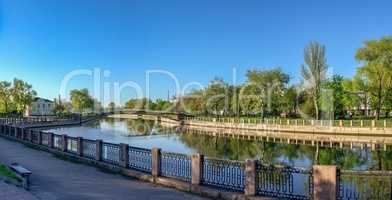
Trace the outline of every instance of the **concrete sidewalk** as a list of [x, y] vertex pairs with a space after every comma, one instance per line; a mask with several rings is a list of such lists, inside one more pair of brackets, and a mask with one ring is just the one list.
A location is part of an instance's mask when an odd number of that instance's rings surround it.
[[22, 144], [4, 139], [0, 137], [0, 162], [7, 164], [15, 162], [19, 163], [34, 172], [31, 178], [32, 183], [31, 188], [31, 193], [39, 199], [46, 200], [82, 200], [86, 199], [99, 200], [153, 200], [157, 199], [178, 200], [188, 199], [195, 200], [201, 200], [203, 198], [185, 193], [172, 189], [155, 186], [149, 183], [139, 181], [126, 178], [120, 175], [105, 173], [93, 167], [62, 160], [53, 156], [52, 154], [26, 147]]

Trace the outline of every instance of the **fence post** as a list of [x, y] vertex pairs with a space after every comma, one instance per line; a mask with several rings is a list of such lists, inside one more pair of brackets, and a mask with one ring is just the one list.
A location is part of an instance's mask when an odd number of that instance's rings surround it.
[[125, 168], [128, 167], [129, 163], [129, 145], [127, 144], [121, 143], [120, 146], [120, 166], [125, 167]]
[[39, 131], [38, 134], [37, 138], [38, 136], [38, 144], [41, 145], [42, 145], [42, 131]]
[[201, 182], [203, 171], [204, 156], [200, 154], [194, 154], [196, 155], [192, 155], [191, 159], [192, 165], [191, 167], [192, 173], [191, 181], [192, 185], [197, 185], [201, 184]]
[[255, 160], [246, 160], [245, 173], [246, 177], [245, 182], [245, 191], [244, 191], [246, 196], [252, 196], [256, 195], [256, 165], [257, 161]]
[[49, 148], [53, 148], [54, 146], [54, 144], [53, 133], [48, 133], [48, 144]]
[[102, 159], [102, 145], [103, 141], [101, 140], [96, 140], [96, 158], [94, 158], [98, 161], [101, 161]]
[[33, 140], [32, 136], [33, 130], [29, 130], [28, 133], [28, 140], [29, 142], [33, 142]]
[[68, 135], [64, 134], [62, 136], [62, 145], [61, 150], [64, 152], [68, 151], [67, 150], [67, 136]]
[[158, 177], [160, 175], [161, 165], [161, 149], [157, 148], [152, 148], [151, 152], [152, 154], [152, 176], [154, 177]]
[[313, 190], [314, 200], [336, 200], [337, 193], [338, 191], [337, 168], [336, 166], [320, 165], [314, 165], [313, 168], [313, 185], [314, 183]]
[[18, 130], [16, 126], [15, 126], [13, 130], [13, 135], [12, 135], [15, 139], [17, 136], [17, 130]]
[[341, 120], [339, 120], [339, 126], [342, 127], [343, 125], [343, 121]]
[[77, 137], [77, 155], [79, 156], [83, 156], [83, 138], [81, 137]]

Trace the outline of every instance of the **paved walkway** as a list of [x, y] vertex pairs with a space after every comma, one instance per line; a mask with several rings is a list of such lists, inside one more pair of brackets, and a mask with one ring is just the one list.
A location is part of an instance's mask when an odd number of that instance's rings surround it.
[[8, 184], [0, 180], [0, 199], [3, 200], [38, 200], [37, 198], [27, 191], [22, 188], [16, 186], [11, 184]]
[[33, 149], [27, 147], [22, 144], [4, 139], [0, 136], [0, 162], [7, 164], [15, 162], [19, 163], [34, 172], [31, 178], [32, 183], [31, 188], [31, 193], [39, 199], [46, 200], [85, 200], [89, 199], [98, 200], [153, 200], [157, 199], [168, 200], [181, 200], [185, 199], [196, 200], [201, 200], [203, 198], [185, 193], [172, 189], [155, 186], [149, 183], [126, 178], [120, 175], [105, 173], [93, 167], [62, 160], [55, 157], [51, 154], [46, 152]]

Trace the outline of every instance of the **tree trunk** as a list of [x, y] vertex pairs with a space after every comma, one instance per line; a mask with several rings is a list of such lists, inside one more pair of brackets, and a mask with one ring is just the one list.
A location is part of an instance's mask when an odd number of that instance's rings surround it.
[[377, 94], [378, 99], [376, 111], [377, 112], [376, 115], [376, 120], [379, 120], [380, 116], [381, 109], [382, 97], [382, 80], [380, 79], [379, 83], [378, 96]]
[[314, 97], [314, 102], [315, 110], [315, 114], [316, 120], [319, 120], [319, 109], [317, 99], [317, 97]]

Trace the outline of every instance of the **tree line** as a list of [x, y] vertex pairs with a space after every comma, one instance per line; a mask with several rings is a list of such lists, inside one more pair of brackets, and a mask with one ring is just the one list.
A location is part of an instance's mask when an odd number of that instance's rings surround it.
[[213, 79], [206, 88], [194, 90], [172, 102], [160, 100], [155, 102], [148, 99], [130, 99], [124, 107], [129, 108], [181, 111], [199, 115], [236, 116], [251, 115], [265, 117], [285, 116], [290, 117], [311, 117], [317, 119], [340, 119], [358, 117], [373, 117], [377, 119], [381, 117], [389, 117], [392, 107], [392, 37], [388, 36], [377, 40], [372, 40], [364, 42], [363, 46], [356, 51], [355, 58], [360, 64], [354, 77], [346, 78], [337, 74], [328, 75], [329, 66], [326, 57], [326, 47], [318, 42], [312, 42], [304, 48], [304, 62], [300, 67], [301, 81], [295, 84], [290, 82], [291, 77], [279, 67], [263, 69], [249, 69], [246, 74], [246, 81], [240, 85], [232, 85], [219, 78]]
[[4, 81], [0, 81], [0, 113], [7, 114], [14, 114], [21, 115], [24, 113], [28, 106], [30, 106], [36, 95], [36, 91], [32, 89], [32, 85], [22, 80], [15, 78], [12, 82]]

